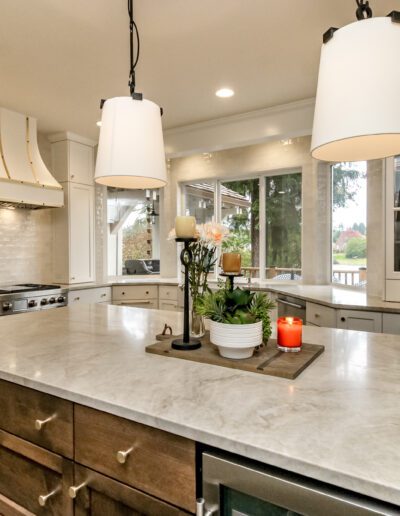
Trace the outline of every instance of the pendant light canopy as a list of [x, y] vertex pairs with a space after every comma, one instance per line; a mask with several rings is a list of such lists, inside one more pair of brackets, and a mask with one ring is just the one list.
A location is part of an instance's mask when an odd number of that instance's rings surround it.
[[313, 158], [326, 161], [356, 161], [382, 158], [400, 153], [400, 68], [397, 64], [400, 45], [400, 34], [399, 13], [393, 12], [387, 17], [372, 18], [372, 12], [367, 2], [357, 0], [358, 7], [357, 14], [358, 21], [338, 30], [333, 28], [325, 33], [321, 56], [311, 149]]
[[[158, 105], [148, 100], [144, 100], [141, 93], [135, 92], [135, 70], [139, 57], [139, 37], [136, 25], [133, 19], [132, 0], [128, 0], [128, 9], [130, 21], [130, 68], [129, 83], [131, 96], [123, 97], [117, 97], [102, 101], [102, 113], [100, 134], [95, 174], [95, 181], [103, 185], [121, 188], [134, 189], [159, 188], [165, 186], [167, 182], [164, 146], [161, 119], [162, 111]], [[137, 46], [136, 57], [134, 56], [133, 37], [136, 33]]]

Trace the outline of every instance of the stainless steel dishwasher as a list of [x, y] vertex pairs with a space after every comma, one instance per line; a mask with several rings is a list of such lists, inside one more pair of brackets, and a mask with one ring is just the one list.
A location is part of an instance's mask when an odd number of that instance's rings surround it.
[[303, 320], [304, 325], [306, 322], [306, 303], [304, 300], [300, 299], [290, 296], [278, 294], [277, 300], [278, 310], [278, 317], [297, 317]]
[[399, 515], [399, 508], [364, 496], [298, 475], [243, 459], [213, 452], [202, 452], [202, 482], [203, 498], [197, 500], [197, 516], [348, 516]]

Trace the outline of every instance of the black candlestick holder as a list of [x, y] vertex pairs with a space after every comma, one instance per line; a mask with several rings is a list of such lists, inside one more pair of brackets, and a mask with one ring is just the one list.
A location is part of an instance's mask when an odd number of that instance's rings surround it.
[[193, 259], [192, 253], [189, 247], [189, 244], [196, 241], [196, 238], [177, 238], [174, 240], [178, 243], [184, 243], [184, 247], [181, 252], [180, 257], [181, 262], [184, 267], [184, 275], [185, 279], [184, 290], [184, 320], [183, 338], [175, 339], [171, 344], [171, 348], [179, 350], [194, 350], [201, 347], [201, 343], [199, 339], [191, 338], [189, 332], [189, 267]]
[[228, 287], [230, 291], [233, 291], [234, 285], [234, 279], [238, 277], [243, 277], [243, 274], [239, 273], [226, 273], [224, 272], [219, 275], [227, 278]]

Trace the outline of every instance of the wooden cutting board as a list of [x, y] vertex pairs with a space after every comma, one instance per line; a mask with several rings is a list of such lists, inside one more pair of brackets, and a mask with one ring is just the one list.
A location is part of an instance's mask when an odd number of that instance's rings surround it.
[[261, 374], [275, 376], [290, 379], [294, 379], [312, 363], [325, 349], [323, 345], [303, 343], [301, 352], [295, 353], [286, 353], [282, 352], [277, 349], [275, 339], [269, 339], [267, 346], [263, 345], [251, 358], [238, 360], [224, 358], [219, 355], [218, 348], [210, 342], [208, 331], [206, 335], [201, 339], [202, 347], [196, 350], [186, 351], [171, 349], [171, 342], [176, 336], [172, 339], [161, 341], [146, 347], [146, 352], [168, 357], [178, 358], [197, 362], [204, 363]]

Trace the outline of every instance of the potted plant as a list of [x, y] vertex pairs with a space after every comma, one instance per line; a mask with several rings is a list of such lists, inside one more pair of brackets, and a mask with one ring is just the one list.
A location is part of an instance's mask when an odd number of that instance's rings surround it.
[[226, 358], [239, 359], [248, 358], [252, 356], [255, 348], [268, 340], [271, 334], [271, 328], [270, 311], [275, 305], [265, 293], [259, 292], [255, 293], [237, 288], [232, 290], [221, 285], [215, 292], [208, 291], [197, 302], [197, 312], [210, 320], [210, 341], [217, 346], [221, 355]]

